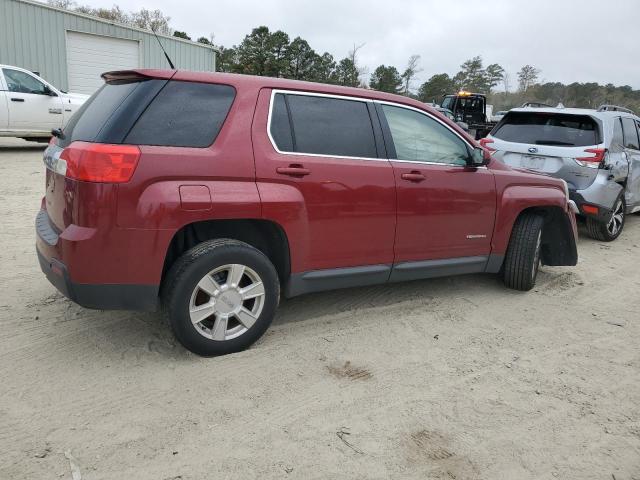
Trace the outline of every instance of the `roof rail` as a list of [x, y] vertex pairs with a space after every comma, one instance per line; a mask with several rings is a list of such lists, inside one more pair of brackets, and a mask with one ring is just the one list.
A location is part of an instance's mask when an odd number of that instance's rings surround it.
[[520, 107], [523, 108], [553, 108], [552, 106], [544, 103], [538, 102], [526, 102]]
[[605, 111], [617, 111], [626, 113], [635, 114], [635, 112], [630, 109], [623, 107], [614, 105], [604, 104], [606, 105], [602, 105], [596, 110], [600, 112]]

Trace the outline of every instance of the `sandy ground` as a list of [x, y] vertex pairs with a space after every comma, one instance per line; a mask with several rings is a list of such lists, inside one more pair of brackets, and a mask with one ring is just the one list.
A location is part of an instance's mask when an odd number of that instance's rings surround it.
[[275, 325], [261, 341], [245, 353], [214, 359], [197, 358], [175, 343], [165, 322], [154, 314], [88, 311], [62, 298], [40, 273], [34, 250], [34, 219], [43, 190], [42, 147], [5, 139], [0, 146], [0, 199], [2, 206], [0, 252], [0, 479], [72, 479], [72, 466], [83, 479], [363, 478], [476, 479], [640, 479], [640, 217], [629, 218], [624, 234], [612, 245], [580, 237], [578, 268], [542, 268], [535, 291], [525, 294], [505, 289], [494, 275], [478, 275], [315, 294], [283, 302]]

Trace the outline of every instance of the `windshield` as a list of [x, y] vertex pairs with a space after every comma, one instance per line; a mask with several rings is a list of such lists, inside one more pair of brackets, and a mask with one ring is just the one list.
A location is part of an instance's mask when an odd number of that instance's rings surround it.
[[557, 113], [510, 112], [505, 117], [492, 136], [505, 141], [530, 144], [564, 146], [587, 146], [598, 145], [600, 136], [598, 125], [594, 119], [586, 115], [556, 114]]

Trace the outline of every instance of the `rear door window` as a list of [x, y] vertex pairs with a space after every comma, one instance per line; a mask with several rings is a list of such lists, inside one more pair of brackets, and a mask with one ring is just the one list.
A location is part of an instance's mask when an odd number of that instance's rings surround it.
[[286, 101], [284, 94], [279, 93], [274, 96], [270, 122], [270, 133], [279, 151], [290, 152], [295, 151], [293, 143], [293, 138]]
[[629, 149], [640, 150], [640, 144], [636, 127], [635, 122], [632, 118], [626, 117], [622, 117], [622, 123], [624, 135], [624, 146]]
[[[270, 132], [279, 150], [305, 154], [368, 158], [378, 158], [373, 128], [366, 102], [356, 100], [319, 96], [292, 94], [286, 94], [281, 97], [277, 94], [274, 99]], [[289, 119], [292, 124], [287, 128]], [[290, 140], [288, 131], [292, 134]]]
[[142, 114], [127, 136], [124, 143], [148, 145], [190, 147], [206, 147], [212, 144], [220, 131], [233, 102], [235, 95], [235, 89], [228, 85], [174, 81], [169, 81]]
[[572, 147], [577, 146], [592, 146], [600, 143], [600, 136], [599, 127], [596, 121], [587, 115], [578, 115], [536, 112], [509, 112], [503, 119], [492, 136], [505, 141], [528, 144], [562, 146]]

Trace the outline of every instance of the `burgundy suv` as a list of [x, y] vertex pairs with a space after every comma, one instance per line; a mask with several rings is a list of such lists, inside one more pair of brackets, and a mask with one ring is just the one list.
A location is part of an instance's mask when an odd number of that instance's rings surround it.
[[47, 192], [36, 220], [38, 257], [45, 275], [63, 294], [84, 307], [103, 309], [166, 309], [175, 335], [187, 349], [204, 356], [240, 351], [259, 339], [272, 321], [282, 292], [287, 297], [323, 290], [477, 272], [501, 273], [507, 286], [524, 291], [533, 287], [540, 262], [547, 265], [576, 265], [576, 220], [564, 181], [512, 169], [492, 159], [461, 129], [431, 108], [409, 98], [367, 90], [260, 77], [179, 71], [137, 70], [104, 74], [105, 84], [77, 112], [63, 132], [57, 131], [45, 153]]

